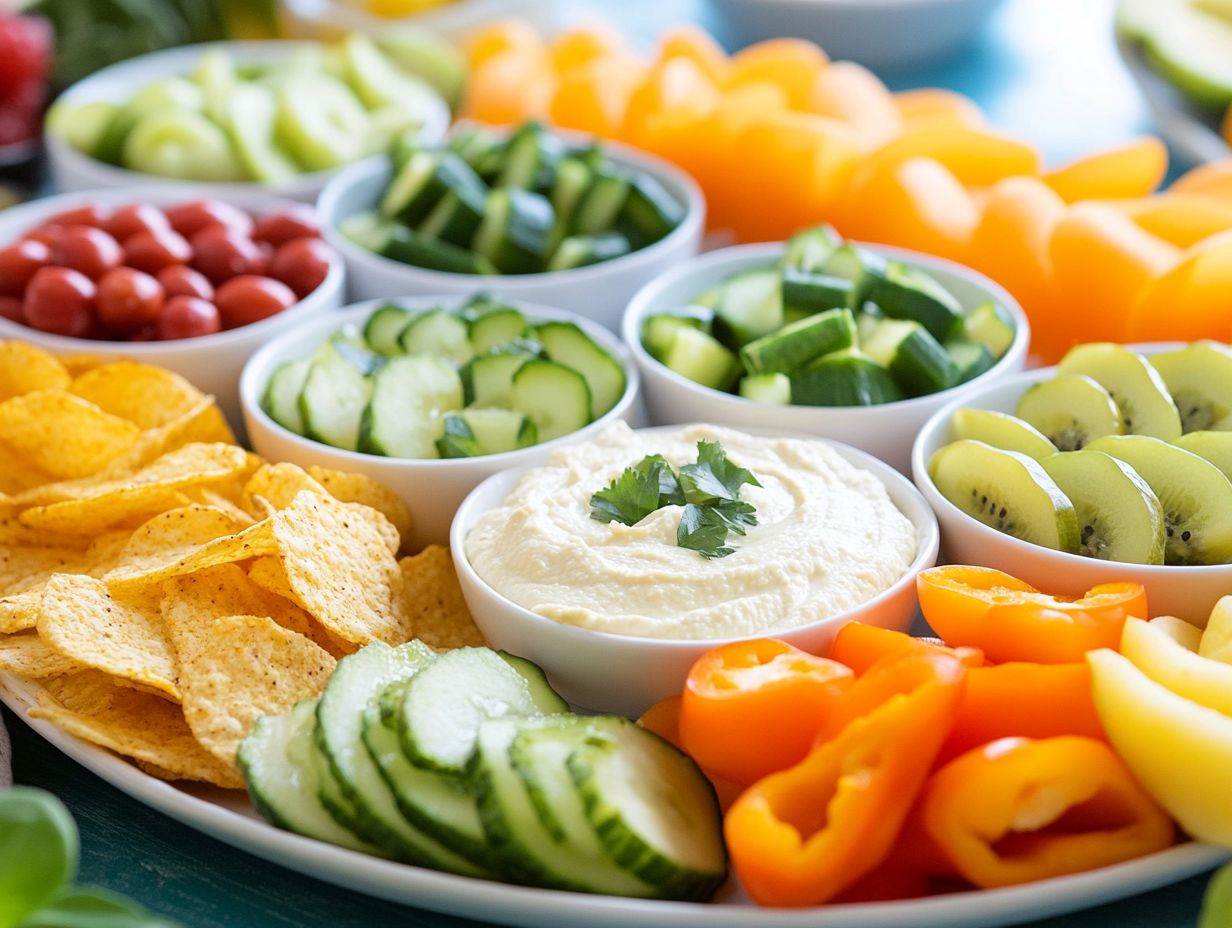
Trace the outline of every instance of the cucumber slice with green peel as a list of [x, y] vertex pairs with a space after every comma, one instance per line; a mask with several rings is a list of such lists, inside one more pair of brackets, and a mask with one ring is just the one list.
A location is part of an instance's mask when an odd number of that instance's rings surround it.
[[622, 718], [617, 731], [598, 733], [568, 756], [567, 766], [593, 827], [609, 853], [628, 871], [674, 899], [701, 901], [708, 899], [726, 877], [727, 861], [722, 832], [722, 818], [713, 788], [696, 764], [664, 739]]
[[783, 324], [783, 310], [780, 275], [775, 267], [753, 269], [738, 273], [726, 279], [722, 285], [712, 325], [714, 337], [735, 351], [749, 342], [778, 330]]
[[438, 455], [444, 459], [475, 457], [481, 454], [476, 437], [467, 422], [456, 413], [447, 413], [444, 418], [442, 435], [435, 442]]
[[99, 154], [102, 140], [120, 109], [117, 104], [106, 101], [95, 101], [79, 104], [70, 104], [60, 100], [49, 109], [46, 119], [47, 130], [65, 141], [68, 145], [84, 154], [104, 160]]
[[568, 714], [570, 710], [568, 703], [553, 689], [542, 667], [527, 659], [502, 650], [495, 653], [517, 672], [527, 684], [532, 700], [542, 713], [549, 716], [560, 714]]
[[151, 112], [137, 119], [123, 141], [122, 164], [131, 170], [184, 180], [215, 181], [244, 181], [248, 176], [227, 135], [220, 127], [202, 114], [182, 109], [163, 109]]
[[557, 226], [562, 230], [561, 235], [570, 228], [573, 215], [591, 183], [594, 173], [591, 167], [582, 159], [572, 156], [562, 158], [557, 168], [549, 198], [554, 211]]
[[1224, 564], [1232, 560], [1232, 482], [1212, 463], [1175, 445], [1147, 436], [1105, 436], [1089, 444], [1088, 448], [1104, 452], [1125, 462], [1147, 482], [1163, 506], [1165, 518], [1165, 563], [1180, 565]]
[[[843, 244], [831, 250], [819, 266], [809, 269], [826, 276], [833, 276], [849, 280], [856, 288], [858, 296], [864, 291], [870, 282], [881, 277], [885, 273], [886, 261], [877, 255], [850, 244]], [[862, 302], [852, 307], [859, 310]]]
[[[243, 81], [237, 72], [234, 60], [224, 46], [211, 46], [200, 55], [191, 76], [192, 83], [199, 89], [202, 110], [212, 119], [223, 124], [227, 121], [228, 105], [234, 92], [239, 86], [258, 86], [252, 83]], [[256, 89], [267, 90], [263, 86]]]
[[470, 323], [469, 337], [472, 348], [476, 355], [524, 336], [527, 332], [528, 324], [524, 315], [513, 307], [502, 307], [484, 313]]
[[785, 373], [773, 372], [746, 376], [741, 379], [739, 385], [739, 395], [749, 400], [774, 405], [789, 405], [792, 400], [792, 388], [791, 379]]
[[868, 406], [901, 400], [904, 396], [888, 372], [857, 348], [849, 348], [821, 357], [791, 374], [791, 402], [797, 405], [828, 406]]
[[299, 401], [312, 364], [311, 359], [297, 359], [281, 363], [271, 375], [261, 399], [261, 407], [276, 423], [297, 434], [303, 434], [305, 429]]
[[832, 253], [843, 244], [841, 238], [833, 228], [826, 224], [798, 232], [787, 240], [784, 251], [779, 263], [785, 274], [789, 269], [809, 274], [816, 273], [825, 263]]
[[923, 396], [950, 388], [958, 382], [959, 372], [951, 357], [922, 324], [912, 320], [883, 319], [878, 321], [867, 338], [861, 338], [861, 348], [875, 362], [885, 367], [899, 388], [908, 396]]
[[453, 132], [445, 146], [458, 155], [483, 177], [485, 172], [480, 168], [487, 162], [491, 163], [503, 159], [506, 142], [501, 136], [482, 126], [469, 126]]
[[276, 92], [278, 106], [275, 124], [275, 137], [278, 145], [308, 171], [325, 170], [349, 163], [362, 155], [368, 122], [363, 106], [346, 84], [323, 73], [301, 74], [280, 83]]
[[512, 401], [513, 378], [520, 367], [537, 355], [522, 345], [506, 344], [492, 349], [475, 357], [464, 366], [460, 372], [464, 387], [467, 405], [508, 408]]
[[966, 315], [963, 328], [966, 337], [986, 346], [996, 360], [1002, 357], [1011, 346], [1017, 332], [1013, 319], [997, 302], [991, 300], [980, 304]]
[[692, 298], [689, 305], [712, 311], [718, 307], [722, 297], [723, 286], [720, 284]]
[[530, 121], [518, 128], [509, 139], [504, 154], [504, 163], [496, 182], [496, 186], [512, 186], [538, 191], [552, 188], [558, 166], [565, 154], [563, 143], [537, 122]]
[[845, 278], [829, 276], [788, 267], [782, 270], [781, 295], [785, 322], [789, 323], [813, 314], [833, 309], [852, 306], [854, 288], [852, 283]]
[[384, 217], [398, 220], [409, 225], [417, 225], [424, 220], [432, 208], [447, 191], [448, 187], [441, 173], [441, 167], [449, 153], [433, 150], [418, 150], [411, 153], [385, 190], [379, 205], [379, 212]]
[[1057, 550], [1076, 553], [1080, 546], [1080, 531], [1074, 506], [1038, 462], [1024, 454], [995, 448], [980, 441], [963, 439], [951, 443], [936, 451], [929, 463], [929, 473], [941, 494], [959, 509], [990, 527], [1028, 542]]
[[633, 177], [628, 194], [616, 220], [622, 229], [628, 230], [641, 247], [657, 242], [671, 233], [684, 220], [685, 208], [656, 178], [648, 174], [637, 174]]
[[664, 362], [669, 351], [678, 329], [687, 327], [706, 332], [708, 319], [698, 315], [687, 315], [672, 313], [658, 313], [646, 317], [643, 321], [641, 329], [642, 345], [650, 355], [660, 362]]
[[1121, 435], [1124, 430], [1120, 411], [1110, 394], [1092, 378], [1078, 374], [1062, 374], [1034, 385], [1023, 394], [1017, 406], [1016, 415], [1039, 430], [1061, 451], [1080, 450], [1093, 440], [1106, 435]]
[[817, 313], [746, 344], [740, 350], [739, 356], [747, 371], [754, 374], [773, 372], [789, 373], [824, 355], [854, 346], [856, 342], [856, 324], [850, 309], [842, 308]]
[[468, 244], [481, 223], [485, 199], [485, 192], [463, 192], [459, 190], [451, 190], [442, 197], [420, 225], [418, 231], [422, 236], [447, 242], [462, 247]]
[[412, 318], [412, 313], [400, 306], [388, 304], [373, 311], [363, 327], [363, 337], [368, 346], [374, 351], [384, 356], [393, 356], [403, 353], [398, 338]]
[[366, 374], [345, 358], [333, 342], [327, 342], [314, 356], [299, 397], [299, 408], [305, 437], [346, 450], [358, 450], [360, 435], [360, 424], [372, 393], [372, 384]]
[[472, 408], [445, 415], [444, 434], [436, 442], [441, 458], [469, 457], [507, 452], [537, 444], [537, 430], [533, 422], [523, 414], [502, 408]]
[[445, 413], [460, 408], [463, 402], [463, 388], [457, 371], [447, 360], [429, 355], [408, 355], [391, 359], [375, 375], [372, 381], [371, 398], [362, 415], [359, 446], [362, 451], [394, 457], [417, 459], [438, 457], [435, 441], [443, 434]]
[[352, 215], [341, 221], [338, 226], [339, 233], [360, 247], [378, 254], [384, 253], [390, 242], [396, 224], [383, 218], [375, 211], [364, 211]]
[[898, 262], [887, 262], [884, 272], [870, 279], [867, 287], [861, 286], [863, 301], [873, 302], [884, 315], [893, 319], [908, 320], [920, 323], [936, 341], [942, 342], [962, 333], [964, 323], [961, 307], [956, 298], [927, 273]]
[[403, 225], [394, 222], [389, 229], [385, 244], [379, 251], [383, 256], [396, 261], [442, 272], [481, 275], [498, 275], [500, 270], [484, 256], [468, 249], [420, 235]]
[[741, 374], [741, 366], [736, 355], [712, 336], [696, 328], [682, 325], [675, 333], [663, 361], [664, 365], [682, 376], [702, 385], [717, 390], [727, 391]]
[[982, 343], [963, 338], [946, 341], [945, 349], [958, 372], [957, 383], [964, 383], [974, 379], [992, 369], [996, 361], [988, 347]]
[[398, 336], [398, 343], [403, 353], [429, 355], [462, 364], [469, 360], [472, 355], [468, 325], [458, 314], [442, 309], [434, 309], [416, 315], [407, 324]]
[[1118, 344], [1104, 343], [1089, 343], [1072, 348], [1060, 362], [1057, 369], [1061, 374], [1086, 374], [1107, 390], [1120, 410], [1124, 433], [1147, 435], [1169, 441], [1183, 434], [1180, 415], [1160, 375], [1144, 358]]
[[572, 368], [582, 374], [589, 389], [592, 403], [591, 418], [598, 418], [614, 407], [624, 393], [627, 385], [627, 377], [623, 366], [606, 350], [599, 345], [574, 323], [549, 321], [534, 327], [534, 338], [543, 346], [549, 360]]
[[380, 848], [380, 856], [397, 858], [402, 848], [392, 848], [386, 845], [387, 833], [358, 810], [346, 797], [333, 774], [328, 761], [316, 746], [313, 724], [305, 751], [303, 763], [313, 771], [311, 775], [317, 787], [317, 796], [321, 805], [340, 827], [349, 831], [361, 841]]
[[379, 47], [397, 67], [418, 77], [435, 89], [453, 109], [457, 109], [465, 83], [468, 69], [465, 57], [453, 43], [431, 31], [399, 24], [398, 28], [374, 37]]
[[630, 253], [632, 247], [627, 237], [619, 232], [606, 232], [593, 235], [573, 235], [564, 238], [555, 249], [546, 267], [550, 271], [562, 271], [609, 261]]
[[1183, 429], [1186, 433], [1206, 430], [1223, 431], [1232, 430], [1232, 348], [1222, 343], [1211, 341], [1198, 341], [1180, 349], [1154, 354], [1148, 360], [1161, 377], [1181, 416]]
[[419, 78], [396, 66], [369, 36], [360, 32], [351, 32], [340, 42], [345, 79], [363, 105], [370, 111], [393, 107], [402, 112], [407, 126], [421, 126], [426, 115], [439, 105], [435, 91]]
[[360, 331], [349, 325], [332, 333], [327, 342], [340, 356], [366, 377], [372, 375], [384, 363], [384, 359], [372, 351], [364, 339]]
[[585, 376], [572, 368], [549, 360], [529, 359], [518, 368], [513, 377], [510, 395], [511, 408], [525, 415], [535, 424], [540, 442], [546, 442], [578, 430], [591, 421], [592, 398]]
[[248, 173], [254, 180], [276, 184], [285, 182], [299, 173], [298, 165], [275, 145], [273, 136], [276, 108], [276, 101], [273, 92], [254, 83], [242, 83], [236, 85], [221, 105], [221, 116], [218, 121], [227, 129], [236, 152]]
[[553, 222], [552, 208], [547, 199], [539, 194], [516, 187], [499, 187], [490, 191], [487, 197], [484, 217], [471, 243], [473, 250], [486, 258], [504, 274], [534, 273], [542, 267]]
[[1196, 431], [1184, 434], [1173, 442], [1177, 446], [1198, 455], [1213, 464], [1226, 476], [1232, 479], [1232, 431]]
[[390, 140], [388, 148], [393, 178], [398, 175], [413, 155], [425, 150], [417, 131], [404, 131], [395, 134]]
[[951, 431], [955, 439], [972, 439], [981, 441], [996, 448], [1020, 452], [1038, 461], [1056, 454], [1058, 450], [1046, 436], [1033, 426], [1023, 420], [1011, 415], [991, 410], [965, 408], [956, 411], [951, 421]]
[[1058, 453], [1040, 460], [1042, 466], [1074, 506], [1080, 531], [1079, 553], [1089, 557], [1126, 563], [1163, 564], [1165, 552], [1165, 519], [1160, 502], [1147, 483], [1127, 464], [1096, 450], [1086, 450]]
[[632, 185], [628, 177], [620, 173], [604, 170], [596, 172], [575, 208], [571, 218], [569, 232], [575, 235], [592, 235], [610, 230], [615, 224], [629, 197]]

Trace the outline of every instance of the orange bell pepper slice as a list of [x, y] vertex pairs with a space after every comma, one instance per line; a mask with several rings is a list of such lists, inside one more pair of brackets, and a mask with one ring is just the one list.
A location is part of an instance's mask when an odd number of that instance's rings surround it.
[[[650, 707], [638, 720], [638, 724], [667, 741], [682, 751], [685, 751], [680, 736], [679, 723], [682, 698], [678, 693], [664, 698]], [[721, 809], [725, 811], [732, 805], [743, 789], [740, 785], [733, 783], [703, 769], [715, 791]]]
[[982, 888], [1015, 885], [1091, 870], [1163, 850], [1172, 844], [1175, 830], [1171, 819], [1144, 791], [1106, 742], [1068, 736], [1038, 740], [1010, 737], [976, 749], [947, 764], [930, 778], [921, 797], [920, 816], [927, 834], [961, 877]]
[[984, 664], [982, 652], [975, 648], [962, 647], [950, 650], [941, 639], [915, 637], [905, 633], [859, 622], [850, 622], [837, 633], [829, 658], [850, 667], [858, 676], [864, 674], [878, 661], [888, 655], [934, 649], [949, 653], [959, 658], [966, 667], [980, 667]]
[[[818, 906], [857, 883], [886, 859], [957, 711], [965, 670], [957, 659], [946, 654], [922, 652], [887, 658], [878, 665], [877, 686], [865, 684], [859, 703], [870, 704], [876, 688], [884, 698], [872, 711], [853, 720], [833, 739], [821, 742], [800, 764], [767, 777], [746, 790], [727, 813], [724, 832], [735, 870], [749, 895], [760, 904], [778, 906]], [[847, 691], [851, 697], [872, 672]]]
[[776, 639], [755, 639], [735, 642], [711, 650], [696, 661], [690, 671], [682, 695], [679, 725], [682, 746], [702, 767], [727, 780], [746, 785], [799, 762], [808, 753], [818, 731], [840, 696], [854, 679], [852, 672], [840, 663], [814, 656]]
[[1158, 187], [1167, 172], [1167, 149], [1160, 139], [1148, 136], [1079, 159], [1045, 174], [1044, 181], [1068, 203], [1084, 200], [1097, 200], [1145, 197]]
[[916, 581], [923, 616], [938, 635], [950, 645], [980, 648], [990, 662], [1022, 661], [1044, 663], [1082, 662], [1087, 650], [1118, 647], [1123, 623], [1128, 616], [1148, 617], [1145, 589], [1138, 583], [1114, 583], [1097, 585], [1081, 597], [1071, 599], [1043, 594], [1024, 582], [997, 570], [979, 567], [949, 566], [922, 570]]

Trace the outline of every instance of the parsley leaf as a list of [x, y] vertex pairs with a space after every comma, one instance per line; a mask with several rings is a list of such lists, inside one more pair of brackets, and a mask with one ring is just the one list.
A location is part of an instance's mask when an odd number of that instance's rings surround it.
[[604, 523], [617, 522], [632, 526], [665, 505], [661, 500], [666, 488], [668, 495], [680, 494], [679, 484], [668, 462], [660, 455], [650, 455], [642, 459], [637, 465], [627, 468], [604, 489], [593, 494], [590, 501], [592, 518]]
[[698, 462], [680, 467], [680, 484], [684, 491], [685, 501], [689, 503], [708, 504], [720, 501], [738, 501], [741, 487], [746, 483], [758, 487], [762, 486], [749, 470], [736, 466], [727, 458], [726, 453], [719, 443], [702, 440], [698, 442]]
[[722, 501], [715, 505], [688, 504], [685, 508], [677, 531], [677, 544], [682, 547], [698, 551], [702, 556], [709, 558], [722, 558], [734, 553], [735, 549], [725, 544], [729, 532], [743, 536], [748, 528], [756, 525], [757, 521], [752, 504], [740, 501]]

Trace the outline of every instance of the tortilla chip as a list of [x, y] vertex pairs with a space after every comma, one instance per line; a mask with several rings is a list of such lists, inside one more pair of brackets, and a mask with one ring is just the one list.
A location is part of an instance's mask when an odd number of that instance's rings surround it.
[[447, 650], [462, 647], [487, 645], [486, 640], [474, 622], [465, 602], [448, 548], [440, 545], [430, 545], [417, 555], [401, 559], [399, 563], [403, 586], [401, 602], [404, 610], [403, 623], [413, 630], [415, 636], [436, 650]]
[[134, 423], [106, 412], [86, 400], [58, 390], [39, 390], [0, 402], [0, 442], [27, 459], [32, 465], [57, 479], [74, 479], [95, 474], [132, 448], [141, 431]]
[[71, 378], [64, 365], [48, 352], [27, 343], [18, 341], [0, 341], [0, 401], [35, 391], [44, 390], [64, 389], [68, 386]]
[[78, 672], [86, 668], [75, 660], [50, 647], [37, 633], [24, 632], [19, 634], [0, 637], [0, 670], [14, 673], [25, 678], [40, 679]]
[[382, 484], [365, 474], [343, 472], [313, 465], [307, 469], [308, 475], [317, 481], [333, 496], [342, 501], [362, 504], [380, 511], [396, 529], [401, 539], [409, 538], [412, 526], [412, 515], [399, 496]]
[[131, 534], [117, 558], [117, 565], [108, 575], [119, 575], [151, 572], [191, 554], [210, 541], [239, 532], [246, 526], [221, 509], [194, 504], [160, 513], [147, 521]]
[[256, 585], [269, 592], [296, 603], [296, 595], [291, 585], [281, 561], [277, 556], [265, 556], [253, 560], [248, 567], [248, 577]]
[[25, 455], [0, 442], [0, 494], [9, 495], [17, 495], [44, 484], [52, 482], [55, 478], [39, 468], [35, 467]]
[[206, 488], [187, 488], [184, 492], [191, 500], [193, 504], [205, 506], [223, 511], [241, 528], [253, 525], [257, 520], [234, 501], [239, 496], [238, 489], [234, 497], [227, 493], [220, 492], [216, 489]]
[[233, 766], [221, 762], [199, 745], [188, 726], [180, 707], [156, 696], [118, 685], [107, 675], [93, 669], [44, 681], [36, 693], [37, 703], [31, 714], [48, 720], [73, 736], [151, 765], [177, 779], [201, 781], [228, 788], [243, 789], [244, 779]]
[[96, 367], [108, 361], [105, 357], [95, 354], [79, 354], [70, 356], [65, 356], [58, 358], [71, 378], [75, 378]]
[[176, 700], [180, 698], [175, 660], [159, 611], [147, 605], [113, 598], [100, 580], [78, 575], [58, 575], [49, 580], [43, 595], [38, 623], [39, 636], [54, 649], [80, 663]]
[[38, 587], [16, 594], [0, 597], [0, 632], [10, 634], [32, 629], [37, 626], [44, 587], [41, 583]]
[[142, 431], [133, 448], [123, 457], [114, 462], [107, 476], [115, 476], [145, 467], [160, 457], [189, 444], [200, 443], [217, 443], [236, 444], [235, 438], [212, 396], [203, 396], [193, 407], [162, 425]]
[[27, 590], [40, 585], [56, 572], [72, 571], [81, 558], [81, 551], [59, 547], [9, 546], [0, 546], [0, 595], [7, 596]]
[[205, 396], [181, 376], [165, 369], [133, 361], [122, 360], [95, 367], [74, 379], [68, 389], [72, 393], [113, 415], [132, 421], [141, 429], [153, 429], [166, 425], [187, 413], [199, 404]]
[[201, 643], [186, 659], [182, 667], [184, 716], [195, 737], [203, 747], [224, 763], [233, 763], [239, 745], [259, 717], [288, 712], [297, 701], [320, 695], [336, 664], [334, 658], [316, 644], [264, 617], [245, 615], [217, 619]]
[[258, 468], [243, 488], [241, 500], [244, 507], [259, 518], [266, 518], [274, 511], [284, 509], [291, 505], [298, 493], [305, 490], [323, 496], [329, 495], [326, 489], [297, 465], [289, 463], [264, 464]]

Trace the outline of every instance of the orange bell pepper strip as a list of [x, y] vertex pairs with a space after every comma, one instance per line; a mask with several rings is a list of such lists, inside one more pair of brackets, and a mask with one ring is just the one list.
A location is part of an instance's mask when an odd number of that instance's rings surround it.
[[874, 706], [869, 713], [856, 716], [836, 737], [819, 743], [800, 764], [767, 777], [746, 790], [726, 814], [725, 835], [734, 867], [749, 895], [760, 904], [776, 906], [812, 906], [831, 900], [879, 866], [887, 857], [957, 711], [965, 670], [959, 660], [946, 654], [921, 652], [888, 658], [849, 689], [843, 701], [862, 687], [857, 704]]
[[800, 761], [809, 751], [821, 725], [854, 677], [848, 668], [834, 661], [819, 658], [776, 639], [751, 639], [724, 645], [707, 652], [691, 667], [682, 696], [679, 725], [681, 744], [700, 766], [725, 779], [745, 786]]
[[1106, 742], [1067, 736], [1040, 740], [1008, 737], [963, 755], [933, 774], [923, 792], [920, 812], [924, 828], [954, 869], [964, 878], [980, 888], [1016, 885], [1095, 869], [1166, 849], [1174, 840], [1174, 825], [1166, 813], [1147, 795]]
[[[685, 751], [680, 738], [679, 723], [680, 709], [682, 698], [678, 693], [664, 698], [650, 707], [638, 720], [638, 724], [667, 741], [682, 751]], [[721, 809], [725, 811], [732, 805], [743, 789], [740, 785], [733, 783], [703, 769], [715, 791]]]
[[888, 655], [930, 649], [939, 649], [958, 657], [966, 667], [978, 667], [983, 665], [983, 654], [977, 649], [964, 647], [950, 650], [940, 639], [914, 637], [906, 633], [857, 622], [849, 622], [836, 635], [829, 657], [849, 667], [858, 675], [865, 673], [879, 660]]
[[951, 646], [979, 647], [990, 662], [1023, 661], [1045, 663], [1068, 663], [1084, 661], [1086, 652], [1103, 647], [1115, 649], [1119, 644], [1122, 627], [1127, 616], [1148, 617], [1145, 589], [1138, 583], [1114, 583], [1097, 585], [1080, 598], [1052, 597], [1001, 571], [979, 567], [948, 566], [923, 570], [916, 580], [921, 609], [930, 626]]

